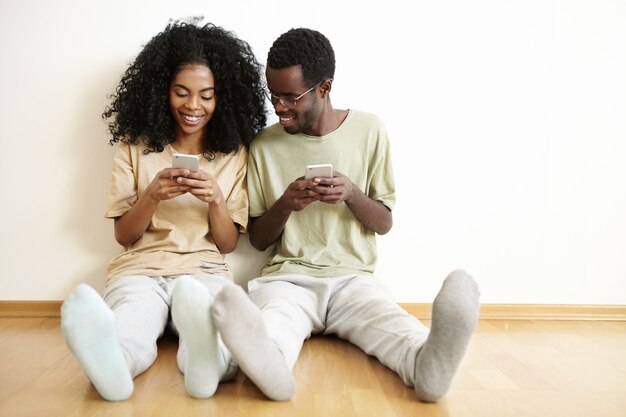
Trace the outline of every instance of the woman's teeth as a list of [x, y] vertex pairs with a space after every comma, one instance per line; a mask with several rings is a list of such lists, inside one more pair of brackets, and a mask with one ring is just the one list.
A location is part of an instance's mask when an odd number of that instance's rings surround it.
[[182, 113], [182, 118], [189, 122], [194, 123], [198, 122], [202, 117], [203, 116], [191, 116], [183, 114]]

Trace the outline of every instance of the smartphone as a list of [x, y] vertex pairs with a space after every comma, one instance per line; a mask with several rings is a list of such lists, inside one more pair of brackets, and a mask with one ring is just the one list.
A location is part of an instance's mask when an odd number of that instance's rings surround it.
[[176, 153], [172, 155], [172, 168], [184, 168], [188, 169], [193, 172], [198, 171], [199, 169], [199, 157], [196, 155], [192, 155]]
[[305, 171], [305, 179], [312, 179], [316, 177], [319, 178], [332, 178], [333, 168], [332, 164], [317, 164], [315, 165], [310, 165], [306, 166]]

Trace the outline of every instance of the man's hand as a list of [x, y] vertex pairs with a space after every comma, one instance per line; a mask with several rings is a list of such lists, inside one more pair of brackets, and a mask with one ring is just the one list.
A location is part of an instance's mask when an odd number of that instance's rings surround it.
[[319, 193], [312, 188], [314, 185], [312, 180], [305, 180], [304, 177], [300, 177], [290, 184], [280, 199], [282, 201], [280, 205], [282, 209], [290, 211], [300, 211], [316, 200], [320, 197]]
[[391, 229], [393, 221], [391, 211], [385, 206], [381, 202], [373, 200], [366, 195], [356, 186], [352, 182], [348, 177], [335, 170], [333, 178], [315, 178], [311, 183], [308, 189], [316, 195], [315, 199], [330, 204], [336, 204], [344, 202], [358, 220], [367, 228], [379, 234], [385, 234]]
[[332, 178], [314, 178], [309, 185], [309, 190], [313, 192], [317, 200], [320, 201], [331, 204], [337, 204], [345, 201], [347, 203], [351, 201], [358, 190], [348, 177], [337, 171], [334, 171]]

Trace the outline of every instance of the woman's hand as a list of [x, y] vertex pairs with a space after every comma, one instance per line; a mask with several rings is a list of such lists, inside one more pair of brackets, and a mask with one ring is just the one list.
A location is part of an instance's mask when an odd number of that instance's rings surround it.
[[178, 181], [180, 178], [184, 178], [192, 174], [190, 170], [181, 168], [167, 168], [160, 171], [155, 177], [146, 189], [145, 193], [149, 198], [155, 202], [172, 199], [188, 192], [193, 187], [183, 184]]
[[176, 179], [176, 183], [180, 186], [187, 187], [187, 191], [203, 202], [210, 203], [221, 203], [224, 199], [221, 189], [214, 177], [202, 170], [195, 172], [189, 172], [185, 175], [180, 176]]

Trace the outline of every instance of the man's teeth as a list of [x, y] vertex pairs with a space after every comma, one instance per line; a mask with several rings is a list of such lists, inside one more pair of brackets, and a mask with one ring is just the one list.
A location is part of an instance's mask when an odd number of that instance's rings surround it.
[[186, 120], [193, 123], [197, 122], [203, 117], [201, 116], [194, 116], [184, 115], [183, 113], [182, 117]]

